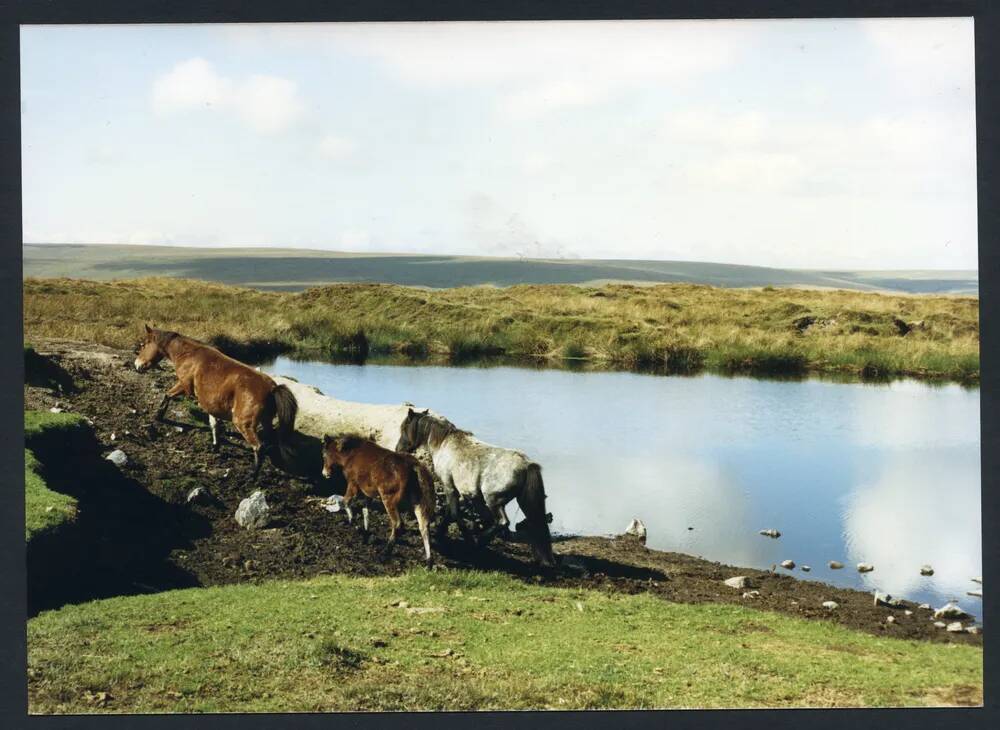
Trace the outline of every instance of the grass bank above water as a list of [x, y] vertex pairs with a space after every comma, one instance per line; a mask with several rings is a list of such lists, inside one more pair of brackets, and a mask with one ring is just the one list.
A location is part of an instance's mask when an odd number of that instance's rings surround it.
[[[35, 536], [73, 520], [77, 512], [77, 504], [74, 498], [50, 489], [40, 474], [41, 466], [33, 451], [26, 447], [25, 453], [25, 538], [29, 541]], [[34, 447], [42, 440], [49, 439], [64, 441], [73, 433], [86, 427], [83, 418], [75, 414], [25, 411], [24, 416], [25, 441], [27, 446]]]
[[295, 351], [322, 356], [355, 356], [392, 352], [416, 359], [438, 355], [457, 361], [498, 354], [535, 359], [592, 361], [618, 367], [683, 374], [708, 369], [731, 373], [768, 374], [839, 372], [870, 378], [908, 376], [975, 382], [979, 379], [978, 298], [945, 296], [896, 296], [838, 290], [726, 289], [686, 284], [588, 287], [550, 285], [429, 290], [391, 285], [360, 284], [319, 287], [298, 293], [277, 293], [185, 280], [155, 278], [108, 282], [93, 282], [64, 279], [27, 279], [24, 283], [25, 334], [29, 337], [61, 337], [127, 348], [138, 342], [143, 321], [217, 343], [237, 356]]
[[322, 577], [306, 581], [204, 588], [104, 600], [43, 613], [28, 623], [30, 713], [131, 712], [231, 712], [373, 710], [443, 710], [700, 707], [884, 706], [982, 703], [982, 652], [981, 648], [876, 638], [822, 621], [809, 621], [731, 605], [676, 605], [648, 595], [628, 595], [527, 585], [502, 574], [459, 571], [431, 573], [420, 570], [395, 578]]

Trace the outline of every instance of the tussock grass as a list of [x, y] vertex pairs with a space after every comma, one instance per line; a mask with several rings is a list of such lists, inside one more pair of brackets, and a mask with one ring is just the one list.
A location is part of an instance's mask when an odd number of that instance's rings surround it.
[[[29, 541], [36, 536], [75, 519], [77, 512], [77, 503], [74, 498], [50, 489], [40, 474], [40, 465], [34, 453], [26, 448], [24, 452], [25, 462], [25, 539]], [[69, 431], [84, 427], [82, 418], [73, 414], [26, 411], [24, 415], [26, 441], [29, 445], [38, 438], [49, 437], [61, 438]]]
[[739, 373], [841, 372], [864, 377], [913, 376], [975, 382], [979, 376], [978, 298], [962, 296], [904, 296], [838, 290], [728, 289], [686, 284], [586, 287], [559, 285], [460, 288], [432, 291], [393, 285], [349, 284], [321, 287], [298, 293], [276, 293], [187, 280], [155, 278], [107, 282], [60, 279], [25, 279], [25, 335], [86, 340], [123, 348], [136, 344], [144, 321], [207, 340], [225, 338], [236, 351], [242, 342], [270, 352], [292, 350], [323, 355], [357, 356], [361, 353], [399, 353], [414, 357], [437, 355], [460, 361], [495, 354], [556, 360], [579, 358], [612, 366], [690, 373], [704, 367]]
[[[701, 707], [888, 706], [982, 702], [982, 650], [976, 647], [876, 638], [828, 622], [802, 619], [730, 605], [671, 604], [655, 597], [527, 585], [503, 574], [468, 571], [428, 572], [418, 570], [397, 578], [321, 577], [306, 581], [202, 588], [103, 600], [42, 613], [28, 623], [29, 700], [31, 713], [142, 712], [228, 712], [368, 710], [448, 710]], [[417, 615], [393, 604], [402, 598], [412, 607], [439, 609]]]

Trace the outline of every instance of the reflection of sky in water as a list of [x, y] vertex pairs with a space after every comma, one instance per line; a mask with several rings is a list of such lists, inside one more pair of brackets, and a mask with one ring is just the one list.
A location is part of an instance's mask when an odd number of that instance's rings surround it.
[[[783, 382], [705, 375], [692, 378], [519, 369], [328, 365], [280, 360], [268, 370], [294, 376], [337, 398], [378, 403], [411, 402], [436, 409], [486, 441], [521, 449], [542, 464], [556, 531], [589, 534], [619, 533], [637, 515], [648, 525], [650, 547], [681, 551], [732, 564], [765, 568], [786, 558], [813, 567], [808, 577], [867, 589], [876, 587], [911, 599], [938, 604], [955, 595], [973, 613], [980, 613], [979, 600], [965, 596], [971, 576], [981, 574], [979, 431], [979, 392], [952, 385], [934, 387], [911, 381], [887, 385], [841, 384], [821, 381]], [[861, 577], [852, 568], [859, 561], [872, 562], [877, 570]], [[761, 537], [756, 532], [772, 526], [783, 532], [779, 541]], [[936, 568], [934, 578], [921, 578], [918, 567], [925, 562]], [[833, 572], [826, 565], [833, 558], [848, 566]], [[520, 518], [512, 503], [509, 516]]]

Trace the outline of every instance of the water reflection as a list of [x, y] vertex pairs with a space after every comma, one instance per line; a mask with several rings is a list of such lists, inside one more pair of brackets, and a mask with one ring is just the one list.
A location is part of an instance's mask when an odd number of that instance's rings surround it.
[[[809, 578], [865, 589], [877, 588], [921, 602], [940, 604], [955, 595], [975, 613], [982, 612], [975, 599], [965, 596], [970, 576], [981, 574], [979, 491], [979, 390], [902, 381], [879, 385], [821, 380], [784, 381], [702, 375], [682, 378], [619, 372], [575, 372], [508, 367], [460, 368], [437, 366], [337, 365], [281, 359], [264, 369], [293, 376], [339, 398], [376, 403], [410, 402], [435, 409], [486, 441], [523, 450], [542, 465], [555, 531], [584, 534], [619, 534], [634, 516], [647, 523], [650, 547], [680, 551], [731, 564], [766, 568], [785, 559], [812, 566]], [[874, 562], [876, 572], [862, 576], [853, 571], [853, 562]], [[761, 537], [757, 531], [771, 526], [783, 532], [780, 541]], [[918, 575], [921, 563], [933, 564], [937, 574], [930, 580]], [[848, 569], [833, 572], [826, 567], [829, 560], [846, 562]], [[513, 504], [509, 516], [519, 519]]]

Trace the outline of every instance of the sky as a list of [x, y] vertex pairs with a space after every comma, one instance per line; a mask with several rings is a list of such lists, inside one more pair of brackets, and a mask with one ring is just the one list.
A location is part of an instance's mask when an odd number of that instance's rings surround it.
[[135, 243], [206, 246], [276, 246], [344, 251], [534, 257], [690, 260], [795, 268], [858, 269], [977, 269], [977, 245], [973, 19], [940, 19], [304, 24], [265, 25], [23, 26], [21, 36], [23, 230], [25, 243]]

